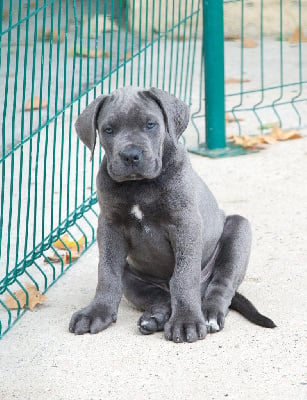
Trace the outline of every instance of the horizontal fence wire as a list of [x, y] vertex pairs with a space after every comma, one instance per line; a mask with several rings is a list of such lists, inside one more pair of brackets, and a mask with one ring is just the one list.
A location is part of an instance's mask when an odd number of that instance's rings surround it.
[[[226, 135], [255, 135], [268, 132], [275, 124], [285, 129], [307, 129], [306, 107], [307, 103], [307, 0], [288, 1], [282, 0], [266, 0], [248, 1], [240, 0], [238, 1], [224, 1], [225, 67], [225, 101], [226, 111], [234, 122], [226, 124]], [[200, 83], [199, 106], [192, 116], [193, 123], [198, 131], [198, 144], [204, 142], [203, 129], [205, 111], [204, 84]], [[201, 68], [202, 82], [204, 81], [203, 68]], [[211, 77], [214, 81], [214, 70]]]
[[[0, 108], [0, 167], [1, 171], [0, 190], [0, 337], [4, 335], [27, 309], [30, 301], [28, 285], [32, 284], [43, 293], [75, 262], [71, 248], [60, 238], [67, 232], [79, 251], [85, 252], [95, 241], [98, 211], [95, 184], [95, 177], [103, 155], [98, 148], [91, 163], [88, 152], [75, 134], [74, 123], [81, 111], [99, 94], [108, 93], [121, 86], [134, 85], [145, 87], [155, 86], [171, 92], [188, 103], [193, 104], [195, 60], [200, 59], [199, 30], [200, 0], [169, 1], [165, 0], [128, 1], [36, 0], [32, 1], [12, 0], [6, 1], [0, 0]], [[66, 261], [54, 243], [59, 238], [69, 257]], [[7, 302], [8, 297], [15, 300], [16, 308], [12, 310]], [[15, 291], [25, 293], [25, 306]], [[80, 238], [84, 238], [84, 249], [79, 246]]]

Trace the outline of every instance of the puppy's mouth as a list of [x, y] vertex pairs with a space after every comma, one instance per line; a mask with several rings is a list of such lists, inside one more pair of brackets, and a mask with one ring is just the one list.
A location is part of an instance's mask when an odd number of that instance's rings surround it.
[[142, 167], [134, 168], [136, 167], [126, 168], [117, 168], [113, 165], [108, 165], [108, 170], [110, 177], [114, 180], [118, 182], [131, 181], [138, 181], [146, 179], [152, 179], [156, 178], [159, 174], [161, 169], [157, 160], [155, 160], [154, 166], [151, 170], [142, 171]]
[[139, 174], [131, 173], [133, 174], [128, 175], [124, 177], [121, 178], [126, 181], [126, 180], [130, 180], [132, 181], [145, 179], [145, 177]]
[[110, 175], [112, 179], [118, 182], [131, 181], [139, 181], [147, 178], [147, 177], [140, 174], [132, 173], [128, 175], [124, 175], [120, 174], [120, 175], [112, 173], [114, 172], [109, 172]]

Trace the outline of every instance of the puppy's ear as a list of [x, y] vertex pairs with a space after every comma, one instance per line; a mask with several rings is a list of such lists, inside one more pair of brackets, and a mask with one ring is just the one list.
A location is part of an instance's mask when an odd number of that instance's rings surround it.
[[189, 122], [189, 109], [188, 105], [173, 95], [165, 91], [156, 88], [152, 88], [147, 91], [148, 95], [157, 102], [163, 113], [167, 128], [169, 133], [174, 135], [178, 140], [187, 127]]
[[105, 95], [101, 95], [96, 98], [93, 102], [89, 104], [79, 116], [75, 124], [76, 133], [84, 144], [90, 149], [91, 153], [91, 160], [93, 157], [96, 142], [97, 120], [98, 115], [103, 105], [104, 101], [107, 96]]

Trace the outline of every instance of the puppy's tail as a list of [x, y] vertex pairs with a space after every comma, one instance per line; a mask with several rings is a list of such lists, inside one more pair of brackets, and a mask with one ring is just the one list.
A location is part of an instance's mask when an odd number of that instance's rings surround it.
[[275, 328], [276, 326], [274, 322], [270, 319], [259, 313], [258, 311], [250, 301], [242, 295], [240, 293], [236, 292], [233, 298], [231, 303], [230, 308], [238, 312], [251, 322], [257, 325], [267, 328]]

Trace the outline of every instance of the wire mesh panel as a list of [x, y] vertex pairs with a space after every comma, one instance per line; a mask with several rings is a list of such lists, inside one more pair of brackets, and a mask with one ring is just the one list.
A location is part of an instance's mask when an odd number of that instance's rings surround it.
[[[276, 124], [284, 129], [297, 128], [307, 128], [307, 122], [306, 110], [307, 100], [307, 0], [288, 1], [282, 0], [232, 0], [224, 2], [225, 94], [225, 106], [228, 119], [234, 122], [226, 124], [226, 135], [255, 135], [268, 132]], [[205, 114], [204, 85], [200, 84], [199, 108], [193, 115], [193, 122], [199, 132], [198, 143], [204, 142], [203, 125], [203, 118]], [[214, 69], [205, 73], [214, 81], [215, 73]], [[203, 81], [204, 69], [201, 68]], [[206, 100], [210, 102], [208, 95]]]
[[[74, 121], [85, 106], [101, 93], [107, 93], [118, 87], [126, 85], [155, 86], [170, 91], [191, 104], [193, 84], [193, 74], [197, 48], [196, 43], [200, 6], [199, 1], [174, 1], [160, 0], [126, 1], [38, 0], [34, 1], [10, 0], [6, 1], [0, 0], [0, 118], [1, 139], [0, 152], [0, 337], [7, 332], [14, 323], [31, 305], [33, 293], [37, 296], [44, 292], [73, 264], [74, 260], [94, 242], [98, 209], [95, 188], [95, 177], [102, 155], [100, 150], [96, 151], [93, 161], [89, 160], [90, 155], [76, 137], [74, 130]], [[69, 234], [69, 242], [63, 239], [63, 233]]]

